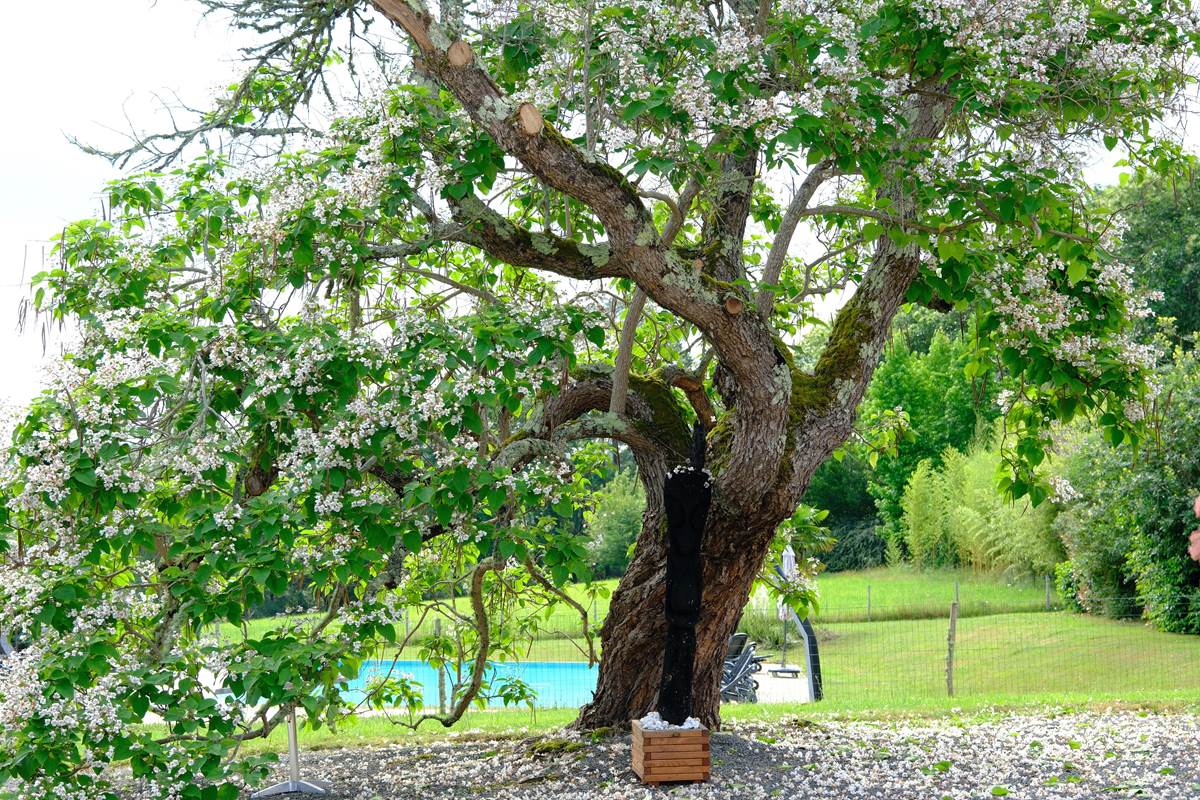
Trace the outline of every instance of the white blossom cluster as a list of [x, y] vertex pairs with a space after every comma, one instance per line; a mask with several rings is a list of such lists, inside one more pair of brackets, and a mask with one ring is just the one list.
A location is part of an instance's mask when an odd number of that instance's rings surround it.
[[[605, 58], [614, 85], [622, 86], [621, 105], [659, 99], [687, 120], [679, 135], [706, 138], [726, 128], [758, 128], [764, 140], [782, 131], [798, 111], [815, 116], [865, 142], [878, 120], [858, 111], [861, 87], [870, 82], [873, 98], [895, 122], [903, 112], [903, 100], [914, 88], [904, 74], [876, 74], [863, 58], [863, 49], [880, 45], [875, 37], [863, 37], [861, 27], [885, 8], [881, 0], [853, 4], [838, 0], [788, 0], [773, 11], [823, 44], [812, 64], [790, 64], [785, 82], [768, 74], [767, 47], [748, 20], [710, 15], [701, 4], [668, 0], [608, 0], [598, 9], [557, 2], [534, 4], [529, 10], [554, 40], [569, 41], [590, 30], [587, 46]], [[977, 93], [993, 104], [1033, 84], [1051, 86], [1064, 79], [1063, 68], [1104, 78], [1124, 74], [1157, 75], [1180, 69], [1178, 48], [1171, 36], [1147, 36], [1147, 27], [1196, 31], [1200, 19], [1186, 2], [1174, 2], [1152, 12], [1143, 0], [1111, 0], [1099, 8], [1082, 0], [917, 0], [912, 7], [923, 27], [944, 37], [947, 45], [972, 57], [966, 63]], [[565, 47], [544, 53], [515, 97], [543, 107], [557, 107], [560, 121], [571, 129], [589, 90], [579, 87], [575, 48]], [[591, 123], [602, 128], [594, 133], [611, 156], [643, 145], [670, 154], [677, 142], [649, 137], [646, 130], [615, 115], [602, 115]], [[1059, 138], [1048, 131], [1020, 128], [1011, 144], [1041, 164], [1077, 167]], [[776, 87], [774, 91], [742, 93], [732, 101], [719, 98], [709, 82], [711, 70], [738, 71], [745, 83]], [[701, 39], [711, 42], [712, 52], [675, 47], [669, 71], [663, 71], [658, 55], [669, 42], [690, 42]], [[1097, 35], [1096, 14], [1112, 13], [1122, 20], [1118, 35]], [[962, 153], [946, 153], [948, 167], [962, 160]], [[672, 91], [664, 97], [656, 89], [668, 81]], [[1067, 54], [1066, 67], [1056, 66], [1056, 55]]]
[[[82, 765], [98, 774], [111, 759], [101, 743], [126, 734], [129, 722], [141, 722], [129, 718], [125, 692], [132, 684], [130, 676], [140, 665], [138, 658], [129, 651], [109, 660], [108, 668], [90, 685], [77, 687], [69, 694], [43, 680], [40, 673], [47, 663], [66, 663], [85, 657], [92, 642], [109, 634], [116, 626], [129, 623], [133, 614], [144, 608], [140, 592], [126, 592], [98, 597], [72, 614], [72, 624], [64, 634], [48, 628], [25, 649], [5, 658], [0, 673], [0, 748], [13, 745], [28, 721], [36, 720], [47, 730], [67, 740], [82, 736]], [[31, 592], [13, 592], [7, 583], [0, 591], [0, 599], [4, 600], [0, 629], [15, 630], [10, 625], [27, 624]], [[49, 782], [36, 781], [23, 787], [30, 798], [57, 797], [66, 788]], [[27, 571], [12, 570], [14, 583], [28, 582]], [[35, 610], [56, 601], [43, 595]]]
[[1144, 0], [1117, 0], [1102, 5], [1122, 17], [1133, 16], [1137, 24], [1122, 23], [1120, 36], [1091, 37], [1096, 5], [1078, 0], [954, 0], [919, 0], [914, 4], [927, 27], [944, 33], [949, 43], [981, 60], [975, 76], [988, 99], [999, 101], [1006, 95], [1015, 80], [1031, 83], [1049, 83], [1053, 54], [1068, 53], [1070, 66], [1098, 76], [1114, 76], [1124, 72], [1149, 75], [1177, 66], [1178, 55], [1171, 42], [1147, 38], [1142, 34], [1148, 17], [1161, 14], [1161, 20], [1185, 31], [1196, 31], [1199, 18], [1186, 2], [1168, 3], [1152, 11]]
[[[991, 305], [999, 320], [999, 340], [1025, 354], [1033, 341], [1050, 342], [1055, 357], [1086, 375], [1097, 376], [1108, 368], [1107, 360], [1113, 358], [1132, 376], [1152, 368], [1160, 355], [1155, 345], [1140, 342], [1128, 332], [1119, 332], [1103, 338], [1076, 330], [1082, 324], [1104, 319], [1086, 307], [1078, 297], [1060, 290], [1055, 280], [1067, 272], [1065, 266], [1051, 256], [1040, 254], [1022, 269], [997, 269], [982, 276], [979, 289], [981, 297]], [[1124, 315], [1137, 319], [1149, 314], [1147, 302], [1155, 296], [1142, 293], [1133, 284], [1129, 266], [1110, 262], [1103, 266], [1095, 279], [1095, 286], [1086, 283], [1080, 288], [1084, 294], [1097, 294], [1115, 303]]]
[[1053, 476], [1049, 478], [1049, 483], [1052, 490], [1051, 499], [1055, 502], [1061, 504], [1067, 504], [1082, 497], [1079, 491], [1066, 478], [1059, 476]]

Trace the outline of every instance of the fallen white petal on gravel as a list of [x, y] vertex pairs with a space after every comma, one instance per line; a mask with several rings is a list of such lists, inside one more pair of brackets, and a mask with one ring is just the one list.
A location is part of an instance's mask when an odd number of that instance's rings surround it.
[[[632, 772], [629, 735], [596, 740], [566, 731], [554, 734], [579, 744], [540, 755], [531, 752], [531, 740], [438, 740], [431, 743], [345, 749], [303, 753], [304, 777], [325, 780], [339, 800], [459, 800], [478, 797], [505, 800], [653, 800], [664, 797], [727, 800], [814, 798], [901, 800], [992, 800], [1051, 800], [1148, 797], [1163, 800], [1194, 800], [1200, 796], [1200, 716], [1121, 713], [1053, 713], [889, 722], [809, 722], [793, 719], [743, 724], [712, 735], [713, 771], [709, 783], [644, 787]], [[132, 788], [124, 797], [150, 800]]]

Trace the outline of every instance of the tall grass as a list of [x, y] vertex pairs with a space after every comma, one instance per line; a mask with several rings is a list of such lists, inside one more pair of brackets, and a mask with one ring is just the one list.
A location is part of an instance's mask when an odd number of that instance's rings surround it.
[[902, 531], [914, 564], [934, 568], [960, 566], [979, 571], [993, 571], [1012, 576], [1052, 574], [1055, 565], [1065, 557], [1061, 544], [1051, 527], [1054, 513], [1048, 503], [1034, 508], [1027, 499], [1014, 502], [997, 492], [996, 477], [1001, 459], [996, 449], [978, 447], [965, 454], [951, 449], [943, 455], [941, 466], [936, 469], [924, 460], [910, 478], [903, 497]]

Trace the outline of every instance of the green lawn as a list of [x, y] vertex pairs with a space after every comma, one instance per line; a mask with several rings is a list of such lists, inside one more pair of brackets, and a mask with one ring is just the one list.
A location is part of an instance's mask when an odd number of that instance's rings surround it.
[[[1139, 622], [1123, 622], [1064, 612], [1007, 614], [958, 620], [954, 680], [957, 704], [966, 699], [1001, 702], [1024, 697], [1031, 698], [1200, 699], [1200, 637], [1161, 633]], [[947, 703], [946, 667], [948, 623], [944, 619], [817, 625], [828, 704], [848, 708], [914, 708]]]
[[[1043, 582], [1030, 580], [1008, 581], [996, 575], [947, 570], [923, 571], [902, 567], [827, 574], [819, 576], [820, 608], [814, 618], [823, 622], [867, 620], [867, 586], [871, 594], [871, 620], [941, 617], [947, 613], [958, 582], [961, 616], [1045, 609], [1045, 591]], [[593, 583], [591, 592], [582, 583], [568, 586], [566, 592], [589, 611], [590, 622], [599, 623], [608, 613], [610, 593], [615, 590], [617, 581], [610, 579]], [[555, 640], [579, 635], [580, 621], [576, 612], [562, 603], [550, 620], [543, 622], [542, 637], [552, 642], [540, 648], [535, 642], [535, 651], [556, 653], [564, 650]], [[248, 620], [245, 628], [252, 639], [280, 624], [281, 617]], [[429, 614], [413, 638], [432, 633], [436, 614]], [[222, 636], [241, 639], [241, 629], [225, 622], [221, 627]], [[289, 619], [312, 623], [320, 615], [299, 615]], [[417, 626], [419, 612], [414, 609], [409, 616], [409, 630]], [[457, 598], [454, 607], [467, 611], [466, 599]]]
[[[1083, 709], [1115, 706], [1200, 712], [1200, 638], [1161, 633], [1140, 622], [1121, 622], [1065, 612], [1033, 613], [1044, 599], [1040, 586], [1015, 585], [964, 574], [877, 570], [872, 572], [823, 576], [820, 580], [826, 605], [816, 621], [825, 681], [825, 701], [808, 705], [727, 705], [722, 712], [727, 723], [795, 716], [814, 719], [985, 714], [1005, 710]], [[574, 719], [575, 709], [473, 711], [453, 729], [456, 736], [517, 737], [549, 733]], [[378, 716], [347, 720], [335, 730], [305, 731], [302, 735], [305, 749], [373, 744], [437, 737], [447, 733], [435, 722], [413, 732]], [[957, 624], [954, 697], [948, 696], [946, 684], [947, 627], [946, 608], [957, 576], [962, 603], [997, 611], [1006, 606], [1022, 612], [961, 617]], [[875, 619], [870, 622], [834, 621], [851, 618], [852, 599], [869, 582], [883, 609], [904, 609], [910, 619]], [[574, 640], [545, 637], [529, 642], [525, 660], [583, 660]], [[284, 744], [282, 729], [266, 740], [247, 743], [251, 751], [282, 751]], [[260, 634], [279, 620], [256, 620], [248, 625], [251, 635]], [[401, 657], [417, 658], [416, 648], [408, 648]]]
[[1017, 611], [1045, 610], [1045, 581], [1026, 579], [1010, 581], [993, 574], [951, 570], [921, 570], [904, 567], [884, 567], [870, 570], [822, 574], [817, 581], [820, 597], [820, 607], [814, 618], [826, 622], [868, 620], [868, 586], [870, 591], [870, 620], [909, 619], [946, 615], [955, 596], [955, 586], [957, 581], [961, 617]]
[[[581, 638], [582, 621], [577, 611], [561, 602], [550, 618], [541, 620], [538, 638], [531, 642], [531, 651], [539, 660], [587, 660], [577, 648], [561, 640]], [[220, 624], [220, 635], [226, 639], [261, 638], [266, 632], [288, 622], [309, 626], [321, 618], [322, 614], [301, 614], [295, 615], [249, 619], [240, 627], [227, 622]], [[616, 579], [595, 582], [589, 587], [582, 584], [573, 584], [566, 587], [566, 593], [588, 611], [590, 624], [599, 624], [607, 614], [610, 600], [608, 596], [616, 587]], [[433, 634], [436, 621], [440, 616], [443, 626], [448, 626], [450, 620], [440, 612], [431, 612], [422, 619], [420, 609], [410, 609], [408, 617], [397, 624], [397, 634], [402, 637], [410, 633], [414, 643], [424, 636]], [[469, 601], [465, 598], [455, 598], [452, 606], [457, 610], [470, 617]], [[518, 613], [529, 615], [539, 613], [536, 608], [521, 608]], [[406, 649], [406, 654], [415, 653], [416, 647]], [[334, 623], [331, 630], [338, 626]]]

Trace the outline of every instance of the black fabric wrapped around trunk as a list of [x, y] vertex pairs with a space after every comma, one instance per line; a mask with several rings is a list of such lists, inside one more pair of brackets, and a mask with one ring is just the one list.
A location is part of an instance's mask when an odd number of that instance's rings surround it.
[[692, 713], [694, 659], [696, 646], [696, 626], [700, 616], [702, 593], [701, 544], [711, 500], [708, 474], [703, 472], [703, 435], [697, 431], [697, 453], [693, 458], [694, 469], [672, 472], [665, 481], [664, 500], [668, 532], [666, 575], [666, 617], [668, 623], [658, 710], [663, 719], [673, 724], [682, 724]]

